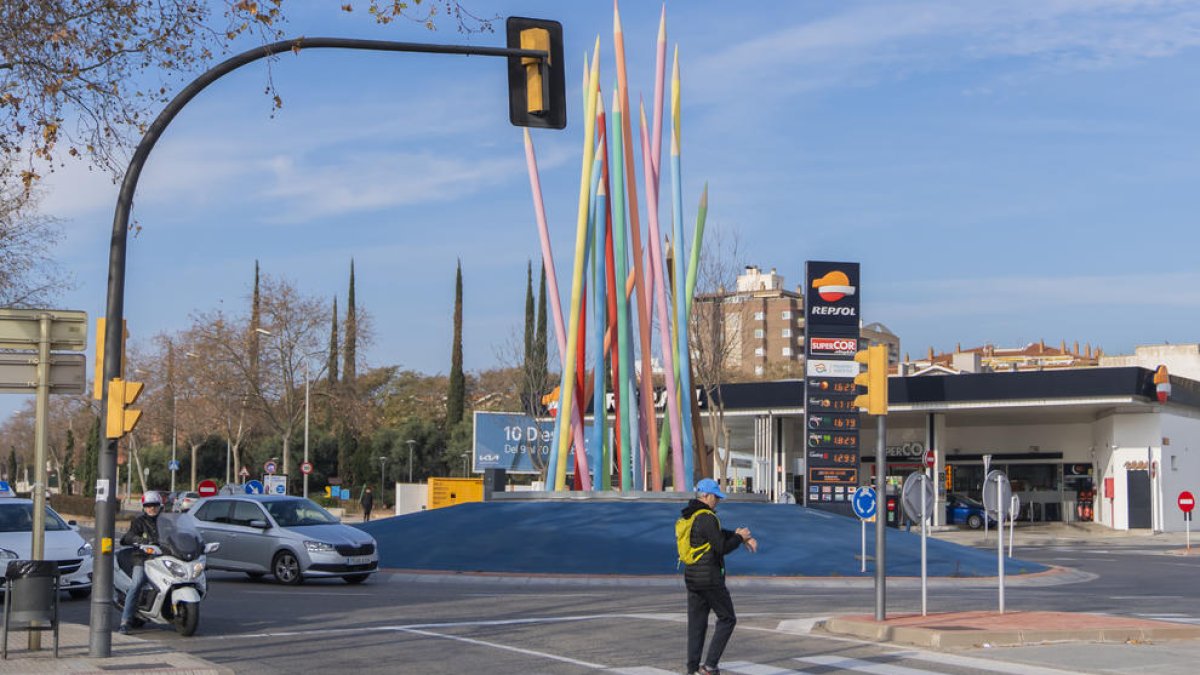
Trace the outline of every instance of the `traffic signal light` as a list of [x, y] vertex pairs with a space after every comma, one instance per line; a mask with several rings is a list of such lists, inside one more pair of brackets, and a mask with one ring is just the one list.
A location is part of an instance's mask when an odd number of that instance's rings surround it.
[[562, 27], [559, 22], [510, 16], [506, 23], [507, 48], [548, 52], [548, 59], [524, 56], [508, 57], [510, 121], [516, 126], [563, 129], [566, 125], [565, 76], [563, 57]]
[[[95, 400], [101, 400], [103, 396], [104, 368], [106, 336], [106, 317], [97, 317], [96, 346], [93, 385], [93, 396]], [[123, 319], [122, 324], [122, 339], [121, 356], [122, 360], [119, 371], [123, 377], [124, 371], [124, 344], [128, 337], [127, 323]]]
[[855, 383], [866, 388], [866, 393], [856, 397], [855, 405], [860, 408], [866, 408], [868, 413], [872, 415], [886, 415], [888, 407], [888, 395], [887, 388], [888, 368], [887, 345], [876, 345], [857, 352], [854, 357], [855, 361], [866, 365], [866, 369], [854, 378]]
[[142, 411], [127, 407], [134, 403], [143, 391], [145, 385], [140, 382], [128, 382], [118, 378], [114, 378], [109, 382], [107, 407], [106, 436], [110, 439], [118, 439], [134, 429], [142, 416]]

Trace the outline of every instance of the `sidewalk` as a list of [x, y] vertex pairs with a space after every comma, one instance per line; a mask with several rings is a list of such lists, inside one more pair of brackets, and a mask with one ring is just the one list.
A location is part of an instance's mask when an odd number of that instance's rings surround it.
[[159, 642], [118, 634], [112, 636], [112, 656], [108, 658], [88, 658], [89, 630], [87, 625], [62, 623], [60, 627], [59, 659], [53, 657], [53, 632], [43, 632], [41, 636], [41, 649], [35, 652], [27, 651], [28, 640], [26, 631], [14, 630], [9, 635], [8, 659], [0, 661], [0, 674], [71, 673], [95, 673], [121, 671], [135, 671], [182, 675], [232, 675], [234, 671], [183, 652], [175, 651]]
[[[1183, 548], [1186, 540], [1185, 532], [1153, 532], [1145, 529], [1125, 530], [1115, 530], [1093, 522], [1039, 522], [1035, 523], [1017, 522], [1013, 535], [1014, 546], [1018, 550], [1025, 545], [1070, 545], [1076, 543], [1102, 543], [1106, 545], [1123, 546], [1169, 545]], [[984, 545], [984, 531], [964, 529], [956, 526], [948, 526], [944, 528], [936, 528], [930, 535], [935, 538], [962, 545], [978, 547]], [[996, 528], [991, 528], [987, 535], [987, 546], [996, 547]], [[1193, 538], [1193, 548], [1200, 548], [1200, 531]], [[1008, 547], [1009, 533], [1007, 523], [1005, 529], [1005, 546]]]
[[1200, 626], [1136, 618], [1084, 613], [1035, 611], [1031, 612], [956, 612], [925, 615], [911, 614], [896, 615], [877, 623], [871, 615], [834, 616], [816, 625], [813, 631], [883, 642], [889, 642], [938, 649], [1023, 646], [1057, 642], [1096, 642], [1129, 643], [1200, 638]]

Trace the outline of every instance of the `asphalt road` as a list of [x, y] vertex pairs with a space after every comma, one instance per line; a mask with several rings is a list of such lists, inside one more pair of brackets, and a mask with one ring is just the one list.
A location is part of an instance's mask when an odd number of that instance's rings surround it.
[[[294, 588], [226, 573], [212, 573], [197, 636], [182, 639], [168, 629], [149, 627], [136, 633], [242, 672], [269, 673], [323, 672], [440, 674], [445, 673], [622, 673], [628, 675], [658, 675], [684, 672], [684, 596], [681, 587], [630, 583], [584, 585], [488, 579], [414, 580], [412, 576], [383, 573], [356, 587], [337, 581], [311, 581]], [[783, 587], [749, 586], [732, 589], [740, 620], [722, 664], [723, 672], [753, 675], [847, 672], [884, 673], [1038, 673], [1033, 664], [1047, 664], [1075, 672], [1193, 672], [1200, 647], [1173, 645], [1133, 648], [1088, 645], [969, 650], [952, 654], [897, 648], [806, 633], [813, 620], [835, 614], [874, 613], [874, 588], [836, 579]], [[1012, 579], [1006, 590], [1006, 609], [1098, 612], [1200, 623], [1200, 586], [1194, 583], [1200, 559], [1164, 555], [1169, 546], [1106, 542], [1094, 544], [1021, 548], [1017, 555], [1086, 572], [1076, 584], [1031, 586]], [[930, 612], [996, 609], [995, 584], [932, 583], [928, 595]], [[888, 587], [888, 614], [920, 612], [919, 584], [897, 580]], [[87, 623], [88, 602], [66, 601], [65, 620]]]

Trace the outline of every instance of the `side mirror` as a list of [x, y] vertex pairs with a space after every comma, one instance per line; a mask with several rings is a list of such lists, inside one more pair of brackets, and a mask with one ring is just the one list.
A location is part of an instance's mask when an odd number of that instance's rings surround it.
[[268, 529], [268, 523], [264, 520], [252, 520], [248, 522], [248, 526], [261, 529]]
[[67, 523], [72, 529], [78, 530], [78, 524], [76, 520], [68, 520]]
[[204, 553], [211, 553], [217, 551], [220, 547], [220, 543], [216, 542], [213, 542], [205, 544], [204, 549]]

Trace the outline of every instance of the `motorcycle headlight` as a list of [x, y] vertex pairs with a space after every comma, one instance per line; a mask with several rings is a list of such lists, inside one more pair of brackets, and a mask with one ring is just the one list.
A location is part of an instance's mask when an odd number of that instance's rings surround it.
[[89, 543], [84, 543], [77, 551], [77, 555], [81, 557], [91, 557], [93, 554], [93, 546]]
[[0, 560], [14, 560], [19, 558], [19, 555], [15, 552], [8, 549], [0, 548]]
[[187, 579], [191, 577], [191, 570], [189, 566], [172, 560], [163, 559], [162, 562], [164, 567], [174, 576], [183, 579]]
[[331, 553], [335, 551], [335, 549], [333, 545], [327, 543], [316, 541], [305, 541], [304, 543], [308, 552], [317, 553]]

